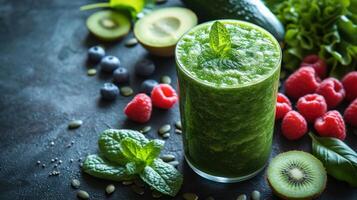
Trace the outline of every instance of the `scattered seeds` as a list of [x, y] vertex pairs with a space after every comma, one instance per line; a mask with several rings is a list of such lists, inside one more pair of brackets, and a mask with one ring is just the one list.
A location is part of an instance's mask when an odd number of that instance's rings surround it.
[[62, 164], [63, 161], [61, 160], [59, 160], [58, 164]]
[[184, 193], [183, 196], [184, 199], [187, 200], [198, 200], [198, 196], [196, 194], [192, 193]]
[[56, 164], [55, 163], [54, 168], [57, 168], [59, 166]]
[[38, 160], [37, 163], [37, 165], [40, 165], [41, 163], [42, 162]]
[[176, 161], [171, 161], [167, 163], [171, 165], [173, 166], [176, 167], [179, 165], [179, 162], [175, 160]]
[[51, 146], [54, 146], [55, 143], [52, 141], [50, 143]]
[[57, 176], [61, 173], [59, 171], [54, 170], [48, 174], [50, 175], [48, 176]]
[[175, 129], [175, 133], [180, 134], [182, 134], [182, 130], [178, 129]]
[[181, 121], [177, 121], [175, 124], [175, 126], [176, 128], [181, 130], [182, 128], [182, 126]]
[[167, 84], [171, 84], [171, 78], [169, 76], [165, 75], [161, 77], [160, 82], [163, 83]]
[[97, 71], [96, 69], [88, 69], [87, 72], [88, 77], [89, 76], [93, 76], [96, 75]]
[[123, 181], [122, 184], [125, 185], [130, 185], [134, 183], [131, 181]]
[[151, 129], [151, 126], [146, 126], [139, 131], [144, 134], [148, 133]]
[[247, 196], [244, 194], [242, 194], [238, 196], [237, 199], [238, 200], [247, 200]]
[[128, 97], [126, 96], [131, 96], [134, 92], [132, 88], [128, 86], [123, 86], [125, 87], [121, 87], [120, 90], [120, 91], [122, 95]]
[[162, 197], [162, 194], [159, 192], [155, 190], [152, 192], [152, 197], [154, 198], [158, 198]]
[[252, 199], [253, 200], [259, 200], [261, 195], [260, 196], [260, 192], [256, 190], [254, 190], [251, 195]]
[[42, 164], [42, 168], [45, 168], [47, 166], [44, 164]]
[[137, 45], [138, 43], [137, 39], [135, 38], [132, 38], [128, 39], [125, 43], [125, 44], [127, 47], [131, 47]]
[[210, 196], [205, 199], [206, 200], [215, 200], [214, 197]]
[[74, 160], [72, 159], [70, 159], [70, 163], [73, 163]]
[[108, 184], [105, 190], [107, 194], [110, 194], [114, 192], [115, 190], [115, 186], [112, 184], [109, 185]]
[[83, 121], [81, 120], [74, 120], [70, 122], [69, 121], [68, 128], [71, 129], [75, 129], [80, 127], [83, 123]]
[[170, 133], [165, 133], [161, 136], [165, 139], [166, 139], [170, 137]]
[[72, 179], [71, 184], [72, 187], [76, 189], [78, 189], [80, 186], [80, 181], [77, 179]]
[[162, 135], [170, 131], [171, 129], [171, 125], [167, 124], [163, 125], [163, 126], [159, 128], [158, 132], [161, 136]]
[[55, 160], [53, 159], [51, 159], [51, 163], [55, 162]]
[[80, 190], [77, 192], [77, 197], [83, 199], [89, 199], [89, 195], [86, 191]]
[[175, 160], [175, 156], [171, 154], [165, 154], [160, 157], [164, 162], [168, 162], [173, 161]]
[[143, 195], [144, 193], [144, 188], [140, 187], [136, 185], [133, 185], [132, 187], [131, 185], [131, 189], [136, 193], [140, 195]]
[[57, 157], [53, 160], [58, 161], [58, 158]]

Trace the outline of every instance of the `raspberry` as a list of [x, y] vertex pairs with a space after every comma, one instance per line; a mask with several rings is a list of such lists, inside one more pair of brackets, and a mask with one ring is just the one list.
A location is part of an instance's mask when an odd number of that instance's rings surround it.
[[322, 79], [326, 77], [327, 70], [327, 66], [324, 60], [320, 58], [316, 55], [307, 55], [303, 60], [300, 66], [303, 67], [312, 67], [315, 71], [318, 76]]
[[291, 103], [289, 99], [283, 94], [282, 93], [278, 93], [277, 100], [276, 108], [276, 112], [275, 119], [277, 120], [282, 119], [285, 115], [287, 113], [292, 110]]
[[307, 131], [307, 123], [303, 116], [298, 113], [299, 112], [293, 111], [289, 111], [284, 117], [282, 123], [282, 133], [287, 139], [291, 140], [295, 140], [301, 138]]
[[321, 95], [324, 96], [325, 99], [328, 107], [330, 109], [334, 108], [341, 103], [345, 96], [345, 91], [340, 81], [334, 78], [327, 78], [322, 82], [318, 88], [317, 87], [316, 93]]
[[353, 71], [355, 72], [351, 72], [344, 76], [343, 80], [342, 78], [342, 83], [344, 87], [346, 94], [346, 100], [351, 101], [353, 101], [356, 97], [357, 99], [357, 71]]
[[172, 107], [178, 100], [178, 97], [175, 90], [169, 85], [167, 84], [159, 84], [155, 86], [151, 93], [151, 97], [152, 99], [153, 105], [159, 108], [168, 109]]
[[353, 127], [357, 127], [357, 99], [355, 99], [347, 108], [344, 113], [344, 118], [346, 122], [347, 123], [353, 126]]
[[302, 67], [289, 76], [285, 83], [285, 89], [287, 96], [296, 99], [307, 94], [310, 94], [315, 92], [319, 85], [319, 82], [317, 78], [316, 79], [316, 74], [312, 67]]
[[130, 119], [137, 122], [144, 123], [150, 120], [152, 109], [152, 103], [150, 97], [143, 93], [139, 93], [128, 103], [124, 109], [124, 112], [127, 116]]
[[316, 94], [309, 94], [299, 98], [299, 99], [296, 106], [299, 113], [303, 115], [307, 121], [313, 123], [317, 118], [322, 116], [323, 114], [327, 112], [327, 105], [325, 100], [323, 96]]
[[341, 140], [344, 140], [346, 136], [345, 128], [345, 124], [343, 119], [341, 115], [338, 111], [334, 110], [326, 113], [321, 117], [316, 120], [314, 126], [316, 130], [319, 134], [320, 136], [329, 137], [333, 137], [337, 138]]

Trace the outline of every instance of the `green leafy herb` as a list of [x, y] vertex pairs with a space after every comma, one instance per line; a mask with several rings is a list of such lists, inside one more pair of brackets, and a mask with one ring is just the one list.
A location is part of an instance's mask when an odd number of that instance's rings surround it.
[[328, 173], [329, 174], [339, 180], [346, 181], [352, 186], [357, 187], [357, 153], [344, 143], [340, 140], [333, 138], [323, 137], [325, 138], [315, 136], [313, 133], [308, 133], [312, 139], [312, 151], [314, 156], [321, 160], [325, 167]]
[[179, 190], [181, 186], [183, 180], [181, 174], [171, 165], [167, 163], [166, 163], [160, 159], [155, 159], [153, 163], [150, 165], [145, 167], [145, 168], [140, 174], [140, 176], [145, 182], [156, 190], [164, 194], [167, 194], [171, 196], [175, 196]]
[[213, 51], [214, 52], [219, 55], [224, 56], [226, 52], [228, 52], [231, 48], [231, 39], [228, 31], [224, 25], [218, 21], [217, 21], [212, 24], [209, 35], [209, 42], [210, 46]]
[[149, 185], [164, 194], [175, 196], [182, 185], [182, 175], [172, 166], [164, 162], [158, 158], [160, 152], [164, 145], [163, 140], [148, 140], [139, 132], [131, 130], [121, 130], [109, 129], [102, 133], [98, 142], [101, 153], [101, 155], [92, 155], [88, 156], [83, 164], [83, 171], [95, 177], [117, 181], [126, 180], [132, 180], [138, 175]]

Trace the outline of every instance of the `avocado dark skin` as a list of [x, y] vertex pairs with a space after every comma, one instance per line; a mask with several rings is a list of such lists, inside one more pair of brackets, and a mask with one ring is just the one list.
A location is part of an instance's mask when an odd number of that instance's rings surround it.
[[262, 27], [268, 31], [279, 41], [283, 41], [285, 33], [284, 28], [280, 21], [277, 18], [264, 4], [261, 0], [181, 0], [186, 6], [194, 11], [200, 18], [202, 20], [229, 19], [234, 19], [247, 21]]

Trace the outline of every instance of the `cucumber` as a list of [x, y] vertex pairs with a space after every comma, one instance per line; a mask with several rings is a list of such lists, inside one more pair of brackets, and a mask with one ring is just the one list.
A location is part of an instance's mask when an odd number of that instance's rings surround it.
[[199, 17], [205, 20], [224, 19], [234, 19], [247, 21], [262, 27], [268, 31], [279, 41], [283, 41], [285, 32], [284, 33], [284, 28], [280, 21], [276, 17], [264, 4], [261, 0], [182, 0], [186, 6], [190, 8], [199, 15]]

